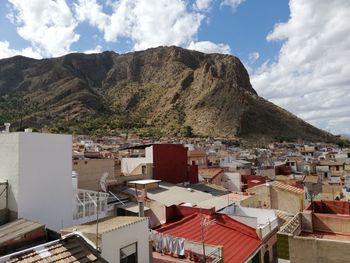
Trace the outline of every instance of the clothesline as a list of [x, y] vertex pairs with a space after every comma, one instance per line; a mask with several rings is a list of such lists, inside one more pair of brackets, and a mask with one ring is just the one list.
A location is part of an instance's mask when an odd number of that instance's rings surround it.
[[160, 233], [154, 230], [150, 231], [149, 239], [153, 241], [154, 241], [153, 244], [157, 252], [167, 252], [175, 254], [180, 256], [184, 256], [185, 254], [185, 239], [177, 237], [173, 237], [169, 235], [166, 235], [162, 233]]

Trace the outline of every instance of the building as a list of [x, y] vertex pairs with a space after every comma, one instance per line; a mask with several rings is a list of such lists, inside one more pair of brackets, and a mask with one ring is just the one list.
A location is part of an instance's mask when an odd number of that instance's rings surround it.
[[224, 170], [221, 168], [199, 168], [198, 171], [200, 178], [203, 178], [204, 181], [208, 183], [215, 184], [221, 186], [222, 184], [224, 174]]
[[[129, 194], [134, 201], [138, 201], [143, 200], [145, 207], [151, 210], [144, 213], [150, 218], [150, 227], [154, 228], [169, 221], [171, 214], [172, 205], [181, 205], [194, 206], [203, 201], [213, 198], [212, 194], [193, 189], [194, 188], [180, 186], [164, 182], [160, 182], [157, 180], [139, 180], [137, 181], [131, 181], [128, 189], [124, 190], [122, 193]], [[120, 205], [119, 209], [125, 209], [124, 205]]]
[[149, 174], [149, 168], [153, 179], [160, 180], [174, 184], [187, 182], [194, 183], [198, 182], [198, 165], [191, 165], [187, 164], [188, 160], [187, 152], [187, 148], [180, 144], [153, 144], [153, 145], [145, 148], [145, 157], [127, 158], [122, 158], [121, 165], [122, 173], [127, 176], [132, 175]]
[[18, 218], [25, 218], [43, 224], [50, 230], [58, 231], [65, 227], [90, 221], [96, 218], [97, 210], [97, 206], [99, 206], [99, 216], [103, 217], [107, 215], [107, 202], [108, 194], [100, 192], [81, 189], [77, 188], [76, 180], [72, 176], [72, 137], [68, 135], [47, 134], [26, 132], [21, 132], [17, 133], [4, 133], [0, 134], [0, 181], [7, 181], [7, 191], [6, 202], [10, 220], [14, 220]]
[[[334, 214], [326, 214], [309, 211], [307, 211], [296, 214], [293, 219], [282, 228], [281, 229], [278, 234], [278, 257], [284, 259], [290, 260], [292, 262], [336, 262], [342, 263], [349, 262], [350, 254], [350, 219], [349, 215], [346, 216]], [[319, 204], [315, 205], [315, 210], [319, 209], [316, 208]]]
[[96, 221], [67, 228], [60, 232], [64, 235], [70, 233], [78, 232], [88, 239], [101, 251], [101, 256], [110, 263], [129, 262], [141, 262], [146, 263], [150, 262], [151, 254], [150, 256], [149, 242], [148, 219], [143, 217], [134, 217], [125, 216], [119, 217], [105, 218], [99, 221], [98, 226]]
[[[71, 225], [73, 221], [72, 214], [72, 202], [73, 198], [72, 185], [72, 137], [69, 135], [60, 135], [22, 132], [17, 133], [4, 133], [0, 134], [0, 179], [8, 180], [8, 207], [11, 219], [24, 218], [45, 224], [47, 228], [58, 230], [63, 226]], [[56, 213], [50, 213], [53, 209]]]
[[188, 151], [188, 163], [189, 165], [194, 164], [198, 165], [198, 167], [207, 167], [208, 163], [208, 161], [206, 151], [202, 150], [190, 149]]
[[[165, 225], [153, 232], [154, 245], [157, 247], [163, 238], [174, 239], [179, 239], [178, 242], [183, 242], [183, 247], [182, 254], [192, 258], [195, 252], [197, 259], [202, 259], [204, 254], [208, 257], [222, 257], [222, 262], [260, 262], [261, 256], [261, 247], [262, 243], [257, 234], [255, 229], [239, 222], [226, 215], [216, 213], [211, 210], [200, 209], [185, 207], [178, 207], [179, 213], [182, 217], [177, 217], [177, 221]], [[170, 249], [167, 247], [162, 247], [160, 251]], [[206, 245], [203, 253], [203, 242]], [[202, 231], [206, 232], [203, 239]], [[222, 255], [218, 251], [223, 251]], [[175, 251], [174, 253], [180, 253]]]
[[274, 182], [263, 184], [247, 189], [247, 192], [254, 193], [258, 195], [258, 199], [260, 203], [260, 208], [270, 208], [284, 211], [295, 214], [304, 210], [304, 192], [302, 189], [279, 182], [275, 181]]
[[99, 181], [103, 174], [108, 174], [110, 178], [114, 178], [115, 170], [115, 159], [80, 159], [78, 160], [73, 160], [73, 164], [72, 168], [77, 174], [78, 184], [78, 188], [88, 190], [96, 191], [100, 190]]
[[263, 244], [261, 252], [264, 256], [264, 261], [271, 262], [275, 262], [277, 259], [277, 238], [276, 234], [279, 229], [278, 217], [276, 215], [274, 210], [268, 209], [255, 208], [245, 207], [238, 205], [235, 203], [221, 210], [220, 212], [229, 216], [235, 220], [244, 224], [251, 227], [255, 228], [259, 238], [262, 240]]

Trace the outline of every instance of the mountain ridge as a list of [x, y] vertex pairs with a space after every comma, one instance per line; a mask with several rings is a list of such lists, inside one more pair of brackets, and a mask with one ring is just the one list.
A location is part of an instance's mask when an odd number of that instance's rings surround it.
[[94, 127], [78, 128], [92, 121], [98, 121], [93, 126], [98, 129], [102, 126], [109, 130], [128, 128], [152, 130], [160, 134], [179, 135], [190, 132], [205, 136], [232, 137], [266, 137], [272, 139], [302, 139], [314, 141], [325, 141], [335, 139], [332, 135], [314, 127], [290, 113], [258, 96], [251, 84], [248, 73], [239, 59], [231, 55], [209, 54], [184, 49], [172, 46], [154, 48], [146, 50], [121, 54], [110, 51], [94, 54], [73, 53], [56, 58], [38, 60], [19, 56], [0, 60], [0, 105], [10, 98], [18, 96], [25, 98], [38, 107], [11, 119], [4, 109], [0, 107], [0, 115], [3, 121], [7, 118], [18, 122], [18, 116], [22, 115], [24, 121], [30, 125], [38, 128], [43, 126], [56, 127], [57, 122], [75, 132], [92, 131]]

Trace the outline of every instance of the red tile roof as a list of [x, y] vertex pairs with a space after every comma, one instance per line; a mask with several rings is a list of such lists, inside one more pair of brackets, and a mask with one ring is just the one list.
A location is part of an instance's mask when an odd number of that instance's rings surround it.
[[[224, 214], [214, 214], [212, 215], [202, 215], [216, 220], [206, 228], [205, 237], [205, 243], [212, 245], [219, 245], [224, 247], [224, 262], [245, 262], [259, 247], [262, 244], [256, 233], [256, 230], [237, 221]], [[197, 242], [202, 242], [201, 235], [201, 214], [195, 213], [176, 222], [169, 224], [157, 229], [157, 231], [169, 235]]]

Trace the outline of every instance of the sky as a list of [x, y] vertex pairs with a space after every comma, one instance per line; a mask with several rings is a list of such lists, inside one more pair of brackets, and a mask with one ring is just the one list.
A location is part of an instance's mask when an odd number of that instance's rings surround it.
[[254, 88], [260, 96], [284, 108], [317, 127], [336, 134], [350, 133], [350, 0], [155, 0], [0, 0], [0, 58], [22, 55], [39, 59], [60, 56], [74, 52], [95, 53], [110, 50], [120, 53], [142, 50], [152, 47], [174, 45], [207, 53], [222, 53], [237, 56], [247, 68]]

